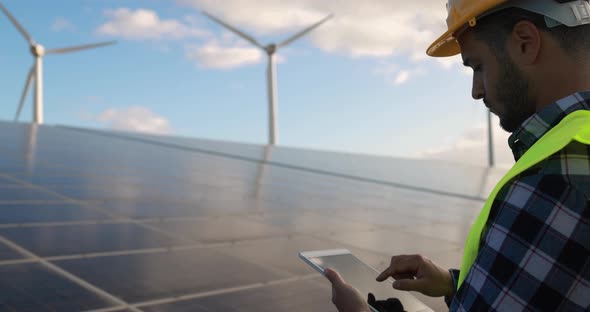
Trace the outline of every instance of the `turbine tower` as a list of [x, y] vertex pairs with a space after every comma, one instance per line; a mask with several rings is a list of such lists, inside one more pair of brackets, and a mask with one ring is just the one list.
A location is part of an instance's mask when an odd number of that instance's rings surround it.
[[268, 55], [267, 76], [267, 90], [269, 109], [268, 117], [269, 119], [269, 145], [276, 145], [278, 136], [277, 131], [277, 112], [276, 108], [277, 102], [276, 79], [275, 54], [278, 49], [286, 46], [299, 39], [313, 30], [331, 18], [332, 18], [333, 14], [328, 15], [327, 17], [295, 34], [294, 35], [278, 44], [272, 43], [266, 46], [260, 44], [257, 40], [218, 18], [204, 11], [203, 14], [217, 23], [264, 51]]
[[30, 46], [30, 50], [35, 60], [34, 63], [29, 71], [26, 82], [15, 117], [15, 121], [17, 121], [23, 106], [30, 86], [33, 81], [35, 82], [34, 102], [33, 113], [33, 122], [36, 124], [42, 124], [44, 119], [43, 110], [43, 56], [50, 54], [62, 54], [74, 52], [81, 50], [91, 49], [111, 45], [116, 43], [116, 41], [103, 42], [99, 43], [47, 50], [40, 44], [36, 43], [24, 28], [20, 24], [0, 1], [0, 8], [21, 34], [27, 41]]

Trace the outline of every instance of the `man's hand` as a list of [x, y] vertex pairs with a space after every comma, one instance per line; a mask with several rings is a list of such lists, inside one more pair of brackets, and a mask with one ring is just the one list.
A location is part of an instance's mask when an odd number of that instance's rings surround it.
[[428, 296], [435, 297], [447, 296], [453, 294], [453, 284], [450, 272], [438, 266], [428, 259], [420, 255], [402, 255], [392, 257], [389, 267], [385, 270], [377, 277], [377, 281], [383, 281], [392, 276], [396, 281], [392, 284], [395, 289], [407, 291], [416, 291]]
[[370, 312], [368, 305], [360, 292], [344, 281], [338, 272], [327, 268], [324, 272], [325, 277], [332, 283], [332, 301], [340, 312]]

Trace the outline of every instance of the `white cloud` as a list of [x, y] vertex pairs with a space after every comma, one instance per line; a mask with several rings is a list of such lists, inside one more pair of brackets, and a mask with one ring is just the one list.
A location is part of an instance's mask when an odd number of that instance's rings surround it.
[[406, 70], [404, 70], [399, 72], [394, 81], [395, 86], [396, 85], [400, 85], [408, 81], [408, 80], [410, 76], [410, 72]]
[[[378, 62], [406, 57], [413, 64], [383, 75], [388, 83], [398, 86], [403, 84], [425, 72], [427, 63], [438, 64], [447, 69], [455, 68], [461, 58], [428, 58], [424, 52], [435, 37], [444, 32], [446, 12], [444, 4], [439, 0], [408, 1], [404, 0], [372, 0], [360, 2], [356, 0], [294, 0], [290, 1], [268, 0], [175, 0], [177, 4], [196, 9], [190, 13], [205, 10], [255, 37], [264, 44], [274, 41], [279, 42], [332, 13], [335, 17], [308, 34], [303, 40], [309, 40], [317, 47], [325, 52], [346, 55], [353, 57], [367, 57], [376, 58]], [[265, 54], [240, 38], [224, 30], [219, 36], [214, 36], [204, 30], [204, 23], [210, 25], [214, 23], [201, 15], [189, 15], [176, 19], [162, 19], [154, 10], [119, 8], [105, 11], [107, 21], [97, 29], [98, 33], [135, 40], [182, 39], [198, 38], [203, 40], [185, 43], [185, 57], [203, 68], [228, 69], [261, 62]], [[277, 63], [285, 60], [278, 54]]]
[[421, 65], [413, 68], [400, 68], [400, 66], [394, 63], [391, 63], [387, 61], [379, 61], [377, 66], [373, 72], [375, 75], [383, 76], [386, 81], [392, 85], [396, 86], [400, 86], [406, 83], [412, 79], [426, 74], [427, 72], [425, 68]]
[[96, 118], [99, 122], [105, 123], [109, 128], [117, 130], [131, 131], [158, 134], [167, 134], [171, 132], [170, 122], [165, 118], [156, 114], [147, 108], [139, 106], [132, 106], [134, 107], [120, 108], [111, 108], [104, 111]]
[[461, 62], [460, 58], [432, 58], [427, 56], [425, 51], [433, 40], [446, 30], [445, 19], [447, 15], [444, 1], [436, 0], [409, 1], [403, 0], [370, 0], [360, 2], [356, 0], [294, 0], [290, 1], [268, 0], [223, 0], [175, 0], [178, 4], [188, 6], [198, 10], [204, 10], [248, 33], [262, 42], [272, 41], [279, 42], [333, 12], [334, 18], [309, 33], [305, 40], [309, 40], [316, 47], [327, 53], [346, 55], [353, 58], [373, 58], [378, 62], [395, 60], [398, 64], [402, 60], [409, 60], [411, 64], [402, 69], [398, 68], [388, 74], [380, 73], [388, 83], [399, 86], [422, 74], [432, 65], [438, 65], [449, 70], [456, 70]]
[[401, 54], [424, 54], [428, 45], [437, 35], [442, 33], [446, 27], [445, 23], [446, 11], [444, 3], [439, 0], [408, 1], [404, 0], [373, 0], [360, 2], [356, 0], [295, 0], [291, 1], [261, 0], [256, 1], [246, 0], [177, 0], [177, 3], [208, 11], [232, 24], [258, 35], [280, 35], [286, 37], [293, 33], [318, 21], [330, 13], [335, 13], [334, 18], [312, 32], [309, 37], [316, 46], [327, 52], [341, 53], [357, 57], [363, 56], [384, 57]]
[[175, 40], [192, 37], [203, 37], [209, 34], [205, 31], [195, 27], [190, 23], [184, 23], [174, 19], [161, 19], [156, 12], [148, 9], [143, 9], [131, 10], [127, 8], [119, 8], [114, 10], [106, 10], [104, 13], [109, 20], [99, 27], [97, 31], [100, 34], [120, 37], [132, 40], [146, 40], [151, 39], [155, 40], [164, 39], [175, 39]]
[[77, 29], [73, 23], [67, 19], [63, 17], [57, 17], [53, 22], [51, 28], [52, 30], [56, 32], [65, 31], [76, 31]]
[[246, 65], [259, 63], [262, 59], [263, 55], [262, 51], [258, 48], [250, 47], [235, 42], [229, 43], [220, 42], [216, 39], [213, 39], [200, 46], [194, 45], [188, 45], [186, 48], [186, 58], [196, 62], [198, 66], [205, 68], [228, 69], [234, 68]]
[[453, 67], [463, 67], [463, 63], [462, 59], [460, 55], [456, 55], [458, 56], [439, 58], [434, 58], [435, 61], [439, 63], [442, 67], [446, 69], [450, 69]]
[[[487, 164], [488, 160], [488, 133], [487, 124], [482, 124], [466, 130], [461, 136], [455, 138], [446, 138], [440, 146], [431, 148], [417, 153], [418, 158], [437, 159], [469, 164], [482, 165]], [[498, 124], [498, 120], [496, 116], [492, 119], [493, 129], [493, 140], [494, 158], [497, 165], [503, 167], [511, 166], [515, 162], [507, 142], [510, 134], [501, 129]]]

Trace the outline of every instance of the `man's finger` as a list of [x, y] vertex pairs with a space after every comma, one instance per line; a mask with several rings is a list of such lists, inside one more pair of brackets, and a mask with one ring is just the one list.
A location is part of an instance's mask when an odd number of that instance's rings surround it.
[[413, 272], [409, 273], [398, 273], [390, 274], [390, 270], [388, 267], [388, 269], [382, 272], [376, 279], [377, 281], [381, 282], [389, 278], [389, 277], [393, 277], [395, 280], [404, 279], [414, 279], [415, 275]]
[[417, 256], [407, 256], [393, 257], [389, 268], [384, 271], [377, 277], [377, 281], [383, 281], [391, 276], [393, 277], [399, 275], [408, 275], [415, 276], [421, 264], [422, 258], [416, 255]]
[[335, 286], [337, 285], [341, 285], [345, 283], [343, 279], [339, 273], [338, 272], [331, 269], [325, 269], [324, 272], [325, 277]]
[[391, 276], [391, 275], [390, 271], [391, 267], [386, 268], [384, 271], [380, 273], [376, 279], [377, 281], [381, 282], [385, 280]]

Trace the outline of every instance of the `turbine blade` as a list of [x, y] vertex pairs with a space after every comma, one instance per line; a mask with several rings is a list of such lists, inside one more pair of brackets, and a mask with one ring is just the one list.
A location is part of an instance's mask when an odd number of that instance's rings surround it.
[[202, 11], [203, 14], [222, 26], [239, 36], [244, 39], [248, 41], [254, 45], [264, 50], [266, 50], [266, 48], [256, 40], [252, 37], [241, 31], [228, 24], [216, 17], [204, 11]]
[[30, 45], [34, 45], [34, 41], [32, 38], [28, 33], [12, 15], [4, 5], [0, 2], [0, 10], [1, 10], [5, 13], [8, 18], [28, 42]]
[[44, 54], [60, 54], [69, 53], [77, 51], [90, 49], [107, 46], [112, 45], [117, 43], [117, 41], [110, 41], [106, 42], [102, 42], [100, 43], [83, 45], [70, 47], [54, 49], [47, 50]]
[[288, 45], [293, 42], [302, 37], [313, 30], [333, 17], [333, 14], [331, 14], [326, 17], [318, 22], [305, 29], [282, 42], [277, 45], [277, 47], [283, 47]]
[[35, 65], [32, 65], [27, 78], [27, 80], [25, 86], [22, 93], [19, 105], [16, 112], [14, 121], [17, 122], [24, 104], [24, 102], [32, 81], [33, 81], [34, 77]]

